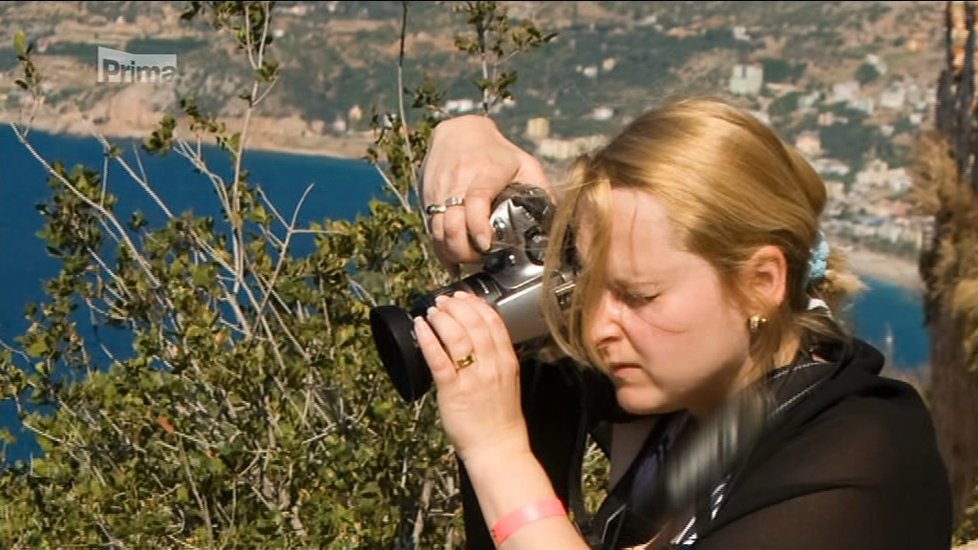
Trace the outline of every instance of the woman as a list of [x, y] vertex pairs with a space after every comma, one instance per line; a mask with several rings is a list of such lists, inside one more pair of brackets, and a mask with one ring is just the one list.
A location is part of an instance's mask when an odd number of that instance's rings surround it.
[[[568, 305], [544, 304], [554, 340], [573, 360], [600, 370], [614, 385], [617, 405], [638, 420], [618, 425], [613, 436], [611, 494], [593, 522], [572, 522], [530, 447], [520, 404], [519, 363], [502, 321], [486, 302], [463, 294], [440, 298], [424, 317], [414, 320], [417, 337], [436, 384], [441, 418], [475, 490], [481, 511], [499, 546], [506, 548], [669, 547], [779, 549], [949, 548], [951, 526], [949, 489], [926, 408], [912, 387], [878, 376], [884, 360], [876, 350], [847, 335], [833, 314], [859, 284], [825, 242], [817, 225], [826, 200], [825, 186], [805, 160], [756, 119], [718, 100], [690, 99], [664, 105], [641, 116], [592, 157], [580, 159], [560, 194], [547, 259], [549, 269], [569, 261], [578, 281]], [[509, 180], [547, 185], [538, 164], [500, 135], [487, 119], [470, 118], [440, 124], [425, 169], [424, 198], [431, 214], [431, 230], [443, 262], [467, 262], [478, 258], [469, 241], [486, 248], [488, 201]]]

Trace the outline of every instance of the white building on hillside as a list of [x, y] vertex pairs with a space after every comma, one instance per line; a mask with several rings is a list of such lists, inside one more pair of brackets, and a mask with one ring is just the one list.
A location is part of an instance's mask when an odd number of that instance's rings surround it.
[[733, 65], [729, 86], [729, 91], [735, 95], [746, 95], [751, 96], [759, 94], [763, 86], [763, 67], [758, 64], [745, 65], [741, 64]]

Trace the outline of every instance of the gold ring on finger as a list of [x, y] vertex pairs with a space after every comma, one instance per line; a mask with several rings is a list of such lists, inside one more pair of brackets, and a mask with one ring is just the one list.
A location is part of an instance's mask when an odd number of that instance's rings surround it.
[[456, 361], [456, 371], [459, 371], [471, 365], [475, 362], [475, 357], [474, 353], [471, 353], [457, 360]]
[[445, 207], [462, 206], [464, 205], [464, 197], [458, 197], [454, 196], [446, 199], [444, 205]]

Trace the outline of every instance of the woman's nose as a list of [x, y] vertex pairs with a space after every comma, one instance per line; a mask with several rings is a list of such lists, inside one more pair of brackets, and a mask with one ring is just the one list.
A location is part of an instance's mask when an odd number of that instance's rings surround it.
[[599, 347], [620, 337], [621, 333], [620, 321], [621, 319], [621, 303], [609, 292], [605, 291], [599, 300], [590, 323], [591, 327], [591, 336], [595, 345]]

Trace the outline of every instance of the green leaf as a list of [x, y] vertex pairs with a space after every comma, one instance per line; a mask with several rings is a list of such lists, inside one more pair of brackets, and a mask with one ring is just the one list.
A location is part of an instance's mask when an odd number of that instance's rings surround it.
[[195, 265], [192, 269], [192, 276], [195, 284], [200, 287], [207, 287], [213, 280], [214, 274], [212, 269], [207, 265]]
[[240, 132], [236, 132], [230, 136], [227, 141], [228, 147], [232, 152], [239, 152], [240, 148], [240, 139], [241, 135]]
[[27, 349], [26, 351], [30, 356], [35, 357], [41, 357], [47, 354], [50, 350], [48, 345], [46, 341], [42, 338], [37, 338]]
[[254, 207], [252, 214], [252, 218], [255, 222], [260, 224], [265, 225], [269, 222], [269, 215], [261, 204]]
[[23, 56], [27, 54], [26, 41], [26, 37], [23, 31], [18, 30], [14, 36], [13, 45], [16, 55]]
[[147, 225], [147, 220], [144, 214], [141, 211], [137, 210], [131, 214], [131, 219], [129, 225], [132, 230], [137, 231], [141, 229]]

